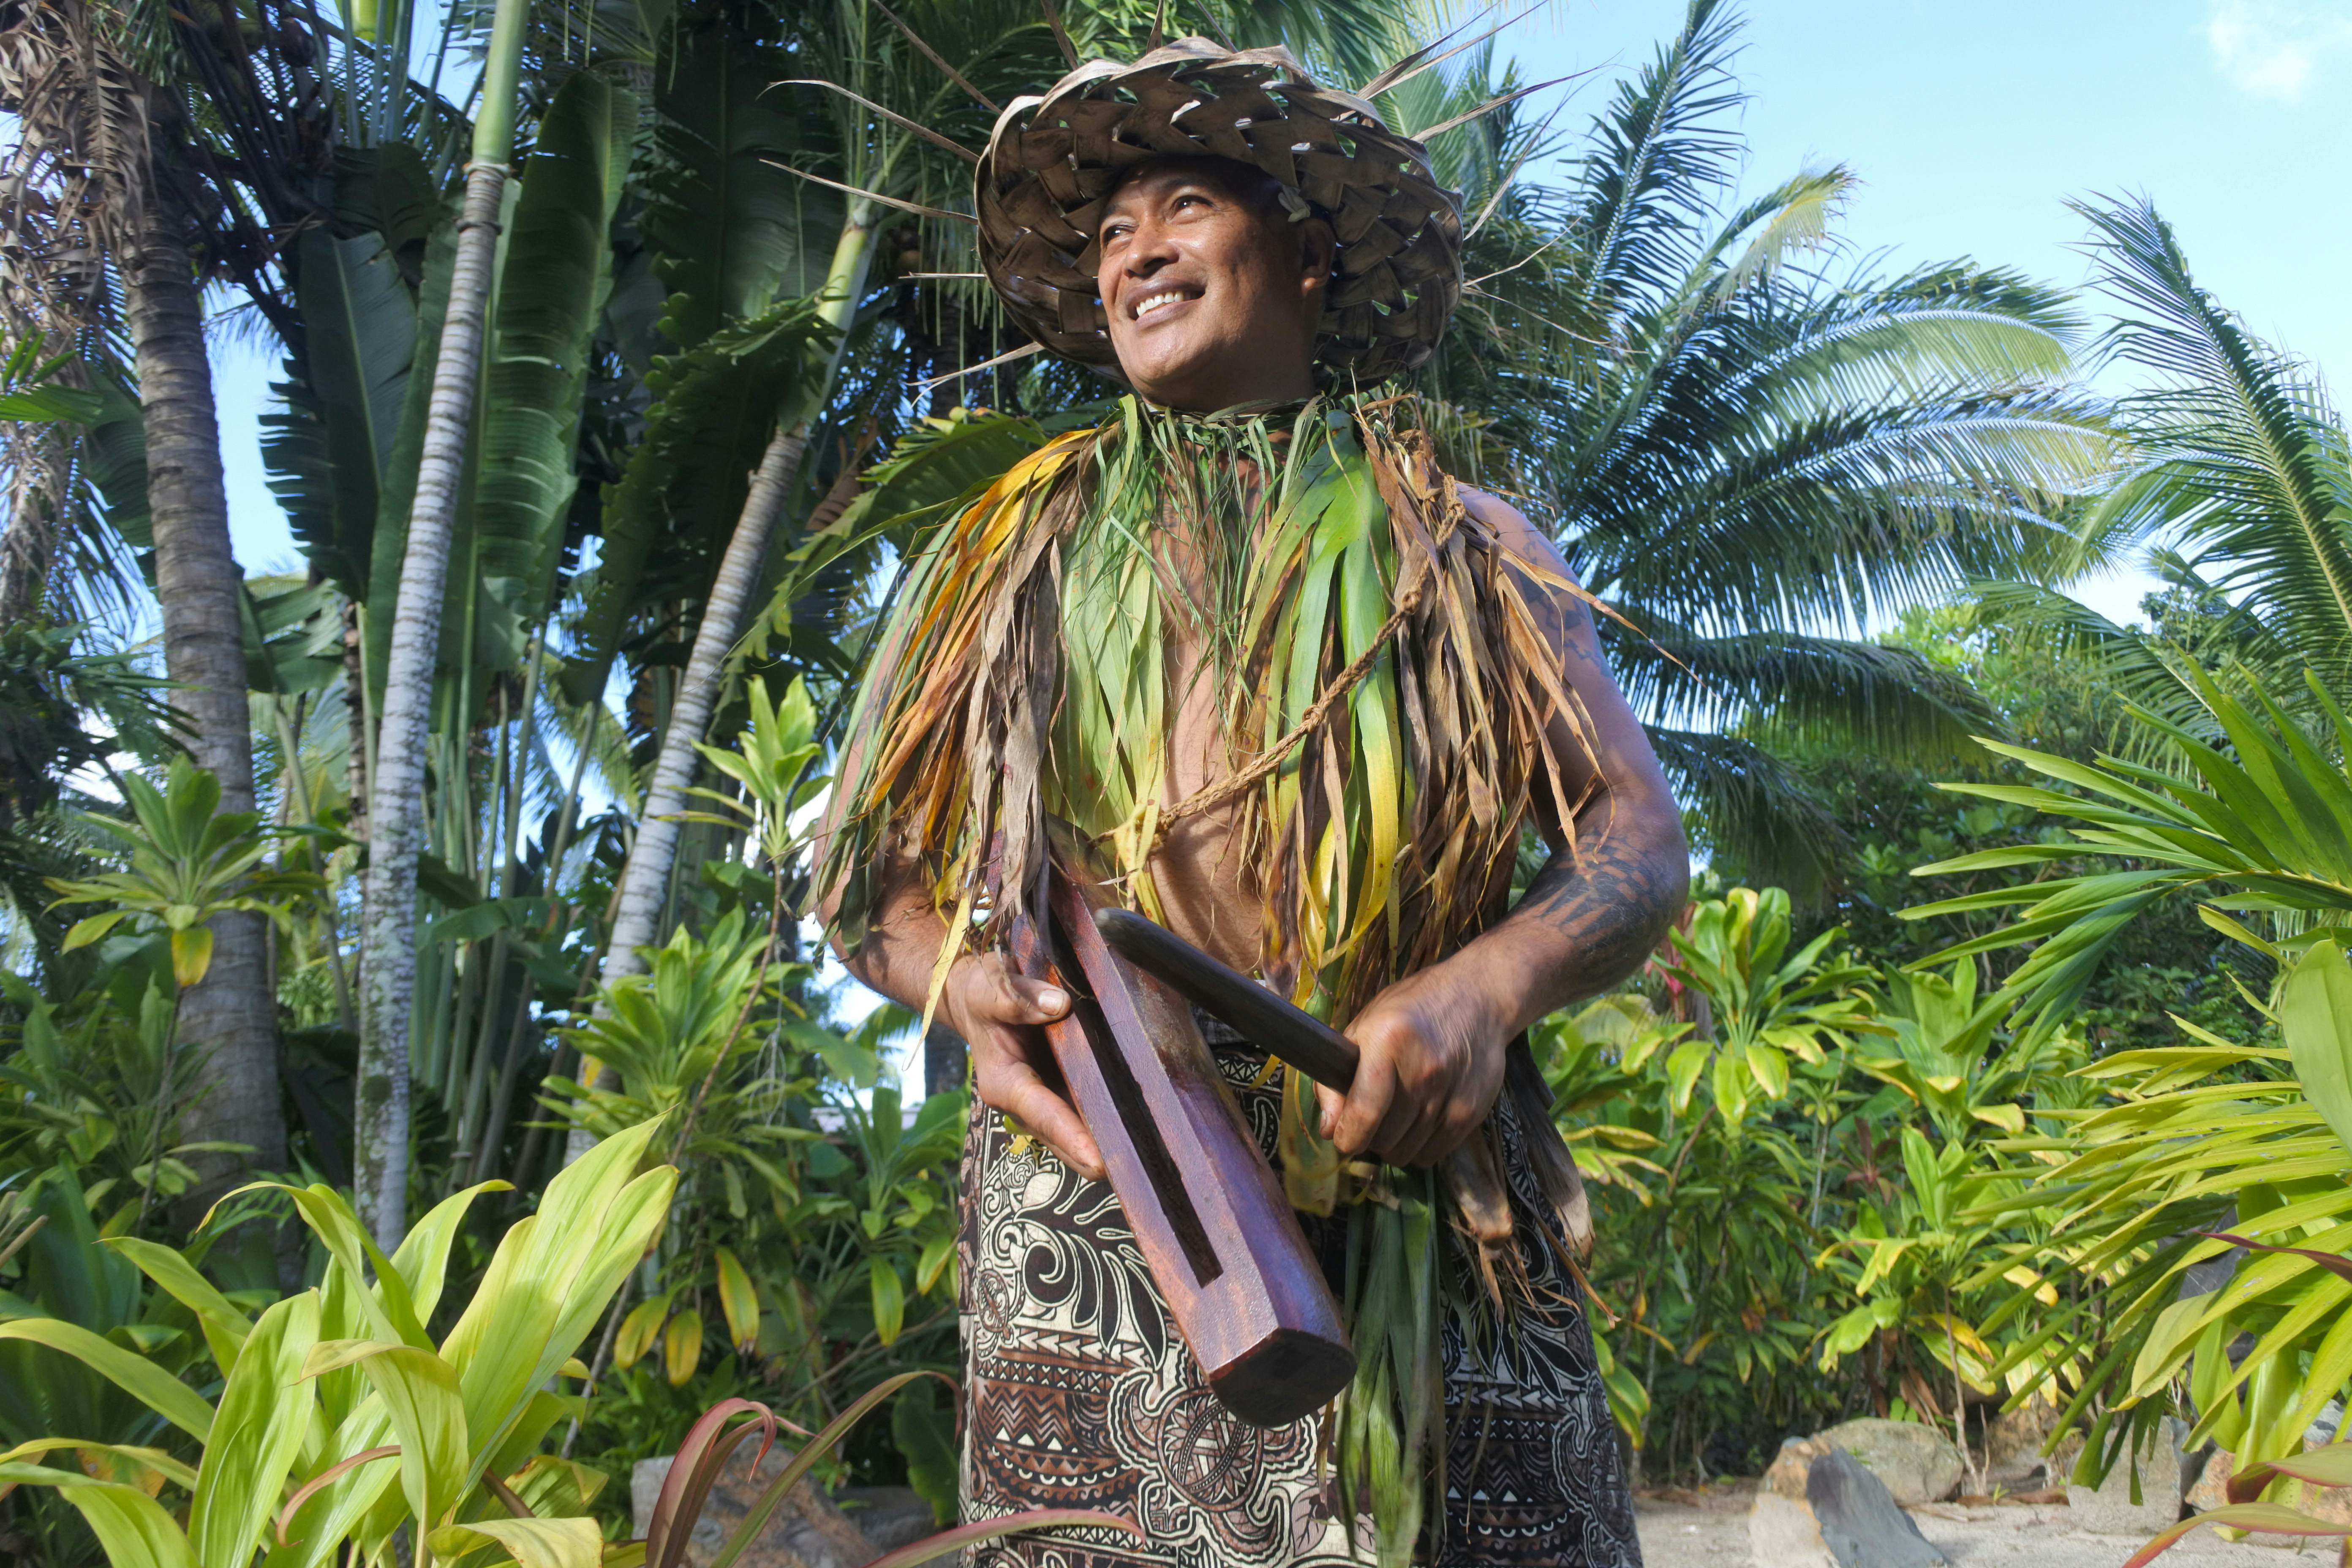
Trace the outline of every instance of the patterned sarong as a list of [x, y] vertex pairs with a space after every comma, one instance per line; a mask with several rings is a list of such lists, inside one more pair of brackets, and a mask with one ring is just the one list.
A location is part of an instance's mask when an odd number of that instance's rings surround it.
[[[1210, 1393], [1165, 1308], [1109, 1185], [1083, 1179], [1034, 1141], [1018, 1152], [1000, 1114], [977, 1108], [966, 1144], [960, 1265], [966, 1405], [961, 1460], [962, 1515], [967, 1522], [1039, 1507], [1098, 1509], [1135, 1520], [1150, 1539], [1070, 1530], [992, 1543], [971, 1552], [973, 1568], [1265, 1568], [1368, 1560], [1370, 1522], [1360, 1520], [1352, 1558], [1318, 1455], [1318, 1415], [1271, 1431], [1239, 1423]], [[1541, 1200], [1516, 1152], [1521, 1133], [1507, 1102], [1498, 1107], [1518, 1246], [1543, 1307], [1522, 1307], [1498, 1345], [1468, 1344], [1448, 1313], [1443, 1343], [1448, 1440], [1444, 1521], [1420, 1555], [1436, 1567], [1640, 1568], [1641, 1559], [1619, 1446], [1572, 1274], [1544, 1243]], [[1262, 1149], [1272, 1156], [1279, 1106], [1275, 1087], [1252, 1088], [1266, 1059], [1222, 1026], [1205, 1019], [1203, 1030]], [[1339, 1224], [1303, 1215], [1309, 1241], [1328, 1259]]]

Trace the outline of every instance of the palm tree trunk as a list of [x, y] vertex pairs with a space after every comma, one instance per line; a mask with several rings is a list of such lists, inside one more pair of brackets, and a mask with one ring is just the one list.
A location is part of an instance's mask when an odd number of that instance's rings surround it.
[[410, 1128], [409, 1032], [415, 970], [416, 868], [424, 825], [426, 751], [447, 559], [478, 377], [505, 170], [500, 164], [478, 163], [470, 166], [444, 331], [439, 345], [390, 643], [368, 812], [370, 858], [365, 890], [362, 1035], [354, 1130], [357, 1212], [387, 1253], [404, 1233]]
[[424, 820], [426, 750], [448, 553], [478, 383], [503, 192], [513, 151], [515, 113], [528, 0], [498, 0], [474, 135], [446, 317], [439, 343], [403, 561], [369, 786], [370, 860], [364, 897], [362, 1031], [353, 1138], [355, 1208], [387, 1253], [404, 1235], [410, 1140], [410, 1023], [416, 967], [416, 868]]
[[[187, 721], [186, 743], [194, 760], [218, 778], [224, 812], [254, 810], [255, 799], [240, 601], [241, 574], [232, 552], [215, 410], [195, 274], [173, 205], [160, 189], [142, 207], [134, 256], [125, 279], [125, 309], [139, 380], [166, 669], [177, 689], [170, 699]], [[238, 913], [215, 919], [213, 960], [205, 977], [180, 1003], [180, 1039], [204, 1050], [197, 1099], [182, 1123], [182, 1139], [247, 1144], [250, 1166], [275, 1170], [286, 1165], [286, 1138], [278, 1079], [275, 1008], [268, 980], [268, 927], [259, 915]], [[199, 1188], [188, 1197], [200, 1207], [236, 1175], [239, 1159], [217, 1154], [201, 1157]]]
[[[698, 759], [694, 746], [704, 739], [718, 694], [723, 664], [737, 637], [777, 519], [794, 484], [810, 435], [813, 414], [779, 426], [763, 455], [715, 579], [676, 696], [616, 900], [614, 918], [599, 973], [604, 984], [644, 971], [638, 950], [654, 944], [679, 839], [676, 815], [684, 810]], [[874, 204], [858, 200], [849, 209], [820, 300], [819, 318], [838, 333], [844, 332], [862, 290], [878, 215]], [[813, 410], [823, 408], [840, 357], [839, 337], [805, 405]], [[577, 1160], [595, 1140], [577, 1126], [567, 1136], [565, 1163]], [[602, 1087], [614, 1087], [607, 1068], [594, 1079]]]
[[693, 747], [704, 738], [719, 691], [722, 665], [737, 637], [761, 567], [774, 523], [793, 484], [809, 438], [808, 422], [778, 430], [764, 453], [716, 576], [671, 711], [623, 881], [602, 974], [606, 981], [644, 970], [636, 950], [653, 942], [679, 833], [675, 815], [684, 810], [698, 758]]

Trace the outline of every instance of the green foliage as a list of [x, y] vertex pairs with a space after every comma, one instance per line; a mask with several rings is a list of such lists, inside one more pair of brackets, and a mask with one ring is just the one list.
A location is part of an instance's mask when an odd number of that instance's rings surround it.
[[1593, 1193], [1598, 1248], [1590, 1267], [1611, 1349], [1612, 1408], [1649, 1465], [1749, 1463], [1742, 1448], [1776, 1446], [1781, 1424], [1797, 1425], [1822, 1407], [1825, 1391], [1810, 1365], [1809, 1346], [1832, 1315], [1823, 1279], [1809, 1263], [1822, 1237], [1824, 1189], [1851, 1037], [1873, 1026], [1866, 970], [1841, 954], [1833, 931], [1790, 954], [1787, 895], [1738, 889], [1694, 909], [1689, 934], [1675, 935], [1676, 963], [1662, 966], [1674, 1012], [1660, 1013], [1640, 996], [1614, 996], [1538, 1026], [1533, 1041], [1555, 1092], [1555, 1110]]
[[[2037, 942], [2005, 987], [2042, 1027], [2074, 1004], [2122, 928], [2151, 902], [2183, 890], [2214, 895], [2206, 921], [2277, 961], [2326, 936], [2352, 936], [2352, 774], [2341, 760], [2352, 727], [2316, 680], [2310, 690], [2333, 726], [2308, 730], [2257, 688], [2252, 704], [2192, 673], [2190, 682], [2226, 740], [2226, 752], [2169, 721], [2136, 707], [2133, 716], [2175, 747], [2202, 788], [2160, 771], [2113, 757], [2088, 766], [2021, 748], [1991, 748], [2083, 793], [2072, 795], [2043, 787], [1958, 784], [1953, 791], [2028, 807], [2075, 823], [2065, 842], [1991, 850], [1921, 868], [1922, 875], [2037, 867], [2081, 858], [2113, 867], [1966, 895], [1906, 910], [1909, 919], [2022, 906], [2009, 925], [1947, 950], [1953, 958]], [[2281, 922], [2279, 942], [2262, 940], [2224, 911], [2265, 914]]]
[[638, 117], [636, 96], [594, 72], [583, 71], [567, 79], [541, 120], [535, 149], [522, 169], [497, 306], [495, 350], [485, 369], [477, 490], [472, 521], [486, 605], [484, 636], [506, 650], [506, 665], [517, 665], [553, 593], [570, 501], [577, 482], [573, 461], [595, 330], [612, 287], [609, 232], [622, 196]]
[[[1736, 211], [1723, 202], [1741, 175], [1737, 10], [1719, 0], [1695, 0], [1678, 34], [1620, 86], [1579, 143], [1554, 142], [1545, 121], [1504, 111], [1447, 139], [1481, 226], [1467, 247], [1466, 271], [1482, 281], [1423, 377], [1494, 465], [1477, 481], [1508, 492], [1556, 538], [1579, 580], [1601, 588], [1630, 626], [1604, 618], [1597, 629], [1612, 668], [1645, 721], [1703, 847], [1739, 857], [1742, 875], [1814, 902], [1836, 873], [1838, 845], [1819, 802], [1777, 755], [1793, 738], [1877, 755], [1951, 758], [1984, 726], [1984, 708], [1965, 684], [1908, 651], [1855, 638], [1851, 630], [1893, 608], [1934, 602], [1966, 575], [2030, 575], [2063, 554], [2070, 542], [2051, 519], [2110, 463], [2115, 442], [2097, 406], [2065, 388], [2082, 325], [2061, 291], [1967, 260], [1887, 277], [1832, 265], [1830, 236], [1857, 182], [1843, 168], [1800, 175]], [[1547, 190], [1524, 172], [1556, 155], [1574, 160], [1578, 179]], [[1465, 108], [1497, 85], [1474, 68], [1456, 87]]]
[[389, 1258], [375, 1249], [343, 1199], [328, 1188], [285, 1189], [331, 1258], [320, 1285], [275, 1302], [254, 1321], [205, 1288], [177, 1253], [153, 1247], [133, 1258], [166, 1290], [196, 1298], [224, 1376], [216, 1400], [205, 1400], [146, 1361], [56, 1318], [0, 1324], [0, 1337], [34, 1341], [80, 1363], [196, 1440], [201, 1457], [193, 1469], [136, 1453], [130, 1457], [186, 1492], [185, 1513], [176, 1515], [142, 1487], [43, 1463], [45, 1453], [87, 1440], [68, 1434], [0, 1455], [0, 1476], [18, 1485], [53, 1488], [87, 1520], [116, 1568], [173, 1563], [244, 1563], [261, 1547], [298, 1568], [332, 1561], [346, 1544], [373, 1558], [408, 1531], [422, 1561], [458, 1556], [485, 1541], [563, 1568], [602, 1561], [602, 1534], [585, 1511], [604, 1478], [540, 1451], [551, 1428], [577, 1405], [546, 1386], [564, 1373], [615, 1288], [664, 1221], [676, 1175], [667, 1166], [635, 1173], [658, 1123], [610, 1139], [551, 1182], [538, 1213], [509, 1228], [479, 1287], [437, 1345], [424, 1330], [442, 1293], [453, 1240], [480, 1188], [461, 1192], [425, 1215]]
[[156, 1199], [173, 1199], [194, 1187], [198, 1177], [184, 1157], [215, 1150], [215, 1146], [180, 1143], [173, 1129], [196, 1090], [197, 1060], [173, 1049], [173, 1005], [160, 966], [132, 958], [107, 989], [86, 994], [71, 1014], [55, 1007], [20, 979], [0, 975], [0, 988], [20, 1014], [12, 1052], [0, 1060], [0, 1171], [49, 1180], [59, 1171], [69, 1172], [87, 1206], [114, 1205], [104, 1226], [110, 1236], [136, 1224]]
[[1751, 1094], [1776, 1101], [1789, 1093], [1791, 1058], [1817, 1068], [1826, 1060], [1824, 1047], [1869, 1025], [1868, 1006], [1852, 990], [1869, 972], [1853, 964], [1824, 962], [1843, 933], [1832, 928], [1790, 954], [1790, 903], [1785, 890], [1738, 889], [1694, 907], [1687, 930], [1670, 933], [1677, 962], [1660, 965], [1664, 973], [1709, 997], [1717, 1037], [1685, 1041], [1667, 1054], [1666, 1068], [1677, 1112], [1687, 1112], [1699, 1077], [1712, 1066], [1713, 1102], [1729, 1130], [1743, 1126]]
[[218, 780], [184, 757], [174, 757], [162, 790], [137, 774], [121, 775], [121, 785], [134, 819], [129, 823], [89, 813], [82, 817], [88, 826], [118, 839], [129, 857], [129, 869], [91, 878], [52, 882], [59, 904], [109, 903], [115, 907], [79, 920], [62, 943], [67, 952], [92, 943], [133, 915], [153, 922], [168, 933], [173, 981], [183, 988], [200, 983], [209, 966], [213, 939], [205, 922], [226, 911], [259, 912], [279, 920], [321, 886], [316, 876], [266, 868], [270, 843], [255, 813], [220, 813]]

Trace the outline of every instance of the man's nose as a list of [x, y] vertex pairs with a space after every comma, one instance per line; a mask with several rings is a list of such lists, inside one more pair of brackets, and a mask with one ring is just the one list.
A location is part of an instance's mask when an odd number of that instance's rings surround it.
[[1123, 268], [1132, 277], [1148, 278], [1176, 259], [1177, 254], [1171, 237], [1166, 227], [1146, 220], [1130, 234], [1122, 260]]

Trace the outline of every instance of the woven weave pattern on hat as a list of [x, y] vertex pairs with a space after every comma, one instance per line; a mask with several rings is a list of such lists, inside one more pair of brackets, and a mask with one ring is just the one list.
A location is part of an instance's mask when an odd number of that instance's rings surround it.
[[1097, 234], [1106, 200], [1129, 170], [1158, 158], [1213, 156], [1258, 167], [1332, 224], [1339, 252], [1316, 350], [1326, 371], [1367, 384], [1419, 365], [1434, 348], [1461, 295], [1461, 210], [1457, 196], [1438, 185], [1423, 146], [1389, 130], [1369, 100], [1316, 84], [1284, 47], [1234, 51], [1190, 37], [1151, 52], [1132, 65], [1094, 60], [1066, 76], [1043, 97], [1014, 100], [999, 119], [975, 179], [982, 266], [1016, 321], [1050, 352], [1115, 372], [1117, 363], [1097, 285]]

